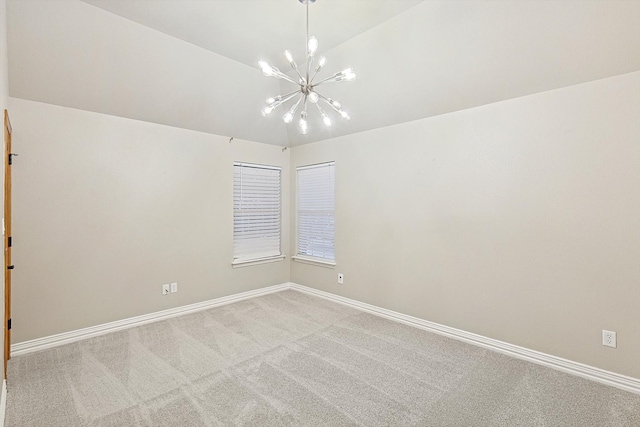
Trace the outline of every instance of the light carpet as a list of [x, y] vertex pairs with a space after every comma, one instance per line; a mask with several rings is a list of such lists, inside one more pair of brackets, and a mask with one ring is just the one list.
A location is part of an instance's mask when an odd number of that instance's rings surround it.
[[629, 393], [365, 313], [352, 308], [292, 290], [287, 290], [14, 358], [9, 363], [6, 427], [94, 427], [302, 426], [640, 426], [640, 395]]

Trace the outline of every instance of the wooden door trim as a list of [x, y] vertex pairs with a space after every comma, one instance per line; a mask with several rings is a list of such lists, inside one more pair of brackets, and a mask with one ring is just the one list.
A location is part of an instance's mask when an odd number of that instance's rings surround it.
[[11, 262], [11, 249], [9, 246], [9, 239], [11, 236], [11, 172], [9, 162], [9, 156], [11, 152], [11, 146], [12, 128], [7, 109], [4, 109], [4, 147], [5, 151], [4, 166], [4, 262], [4, 277], [5, 281], [4, 292], [5, 315], [4, 320], [4, 378], [7, 379], [7, 363], [10, 358], [10, 345], [11, 341], [9, 325], [9, 320], [11, 317], [11, 272], [8, 268]]

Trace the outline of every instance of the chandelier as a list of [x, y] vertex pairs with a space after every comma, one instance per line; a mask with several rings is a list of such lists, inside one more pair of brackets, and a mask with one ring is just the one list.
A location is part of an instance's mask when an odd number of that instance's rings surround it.
[[265, 117], [273, 112], [276, 108], [297, 97], [297, 101], [286, 111], [282, 118], [286, 124], [292, 123], [299, 107], [302, 106], [298, 124], [301, 134], [308, 134], [308, 123], [307, 119], [309, 103], [313, 104], [318, 111], [325, 125], [330, 127], [332, 123], [331, 118], [319, 103], [321, 101], [339, 114], [343, 119], [350, 120], [349, 114], [343, 110], [340, 103], [317, 92], [318, 86], [329, 83], [355, 80], [355, 74], [351, 67], [318, 81], [314, 80], [326, 63], [326, 58], [323, 56], [319, 58], [314, 68], [315, 55], [318, 48], [318, 41], [315, 36], [309, 37], [309, 3], [313, 3], [317, 0], [299, 0], [299, 2], [306, 5], [306, 64], [304, 77], [293, 58], [291, 51], [285, 49], [284, 54], [291, 67], [297, 75], [297, 81], [262, 59], [258, 63], [264, 75], [284, 80], [298, 86], [294, 91], [267, 99], [262, 113]]

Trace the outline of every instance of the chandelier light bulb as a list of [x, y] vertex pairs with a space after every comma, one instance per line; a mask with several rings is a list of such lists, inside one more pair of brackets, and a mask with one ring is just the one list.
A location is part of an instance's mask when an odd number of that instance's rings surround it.
[[287, 60], [290, 63], [291, 67], [297, 71], [297, 65], [293, 58], [293, 56], [290, 50], [285, 50], [284, 53]]
[[327, 127], [331, 126], [332, 122], [331, 118], [329, 117], [319, 104], [315, 103], [317, 104], [315, 104], [322, 118], [324, 123]]
[[350, 81], [354, 80], [356, 76], [352, 68], [348, 68], [342, 72], [342, 76], [343, 75], [345, 80]]
[[292, 54], [290, 50], [285, 50], [284, 53], [286, 58], [289, 63], [291, 63], [293, 62], [293, 58]]
[[299, 122], [299, 124], [300, 130], [302, 134], [307, 134], [308, 132], [308, 126], [307, 121], [305, 118], [301, 118]]
[[308, 52], [309, 56], [313, 56], [317, 50], [318, 48], [318, 42], [317, 37], [313, 36], [309, 38], [308, 43]]
[[313, 75], [311, 78], [312, 82], [313, 80], [317, 74], [322, 68], [326, 63], [326, 57], [322, 56], [323, 57], [320, 57], [318, 61], [318, 65], [316, 67]]
[[272, 105], [275, 101], [276, 103], [276, 99], [274, 98], [269, 98], [266, 100], [266, 104], [268, 105]]
[[349, 114], [347, 112], [343, 111], [339, 111], [339, 113], [343, 119], [348, 120], [350, 120], [351, 119]]
[[268, 106], [263, 109], [262, 112], [263, 117], [265, 117], [270, 114], [273, 111], [273, 107], [272, 106]]
[[287, 124], [291, 123], [293, 121], [294, 115], [303, 98], [301, 95], [297, 102], [293, 105], [289, 111], [283, 115], [283, 121]]
[[311, 92], [308, 96], [309, 101], [314, 104], [318, 102], [319, 98], [319, 95], [315, 92]]
[[270, 66], [266, 61], [262, 60], [258, 63], [262, 71], [265, 76], [274, 76], [275, 74], [273, 67]]

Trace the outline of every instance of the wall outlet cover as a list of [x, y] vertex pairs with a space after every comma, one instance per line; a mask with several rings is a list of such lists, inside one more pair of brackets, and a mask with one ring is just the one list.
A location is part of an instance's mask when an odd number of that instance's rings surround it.
[[178, 283], [176, 282], [174, 282], [170, 284], [170, 289], [171, 293], [176, 293], [178, 290]]
[[164, 284], [162, 287], [162, 294], [164, 295], [168, 295], [170, 292], [170, 285], [168, 284]]
[[614, 348], [617, 348], [617, 333], [613, 331], [603, 330], [602, 331], [602, 343], [605, 347], [606, 346]]

